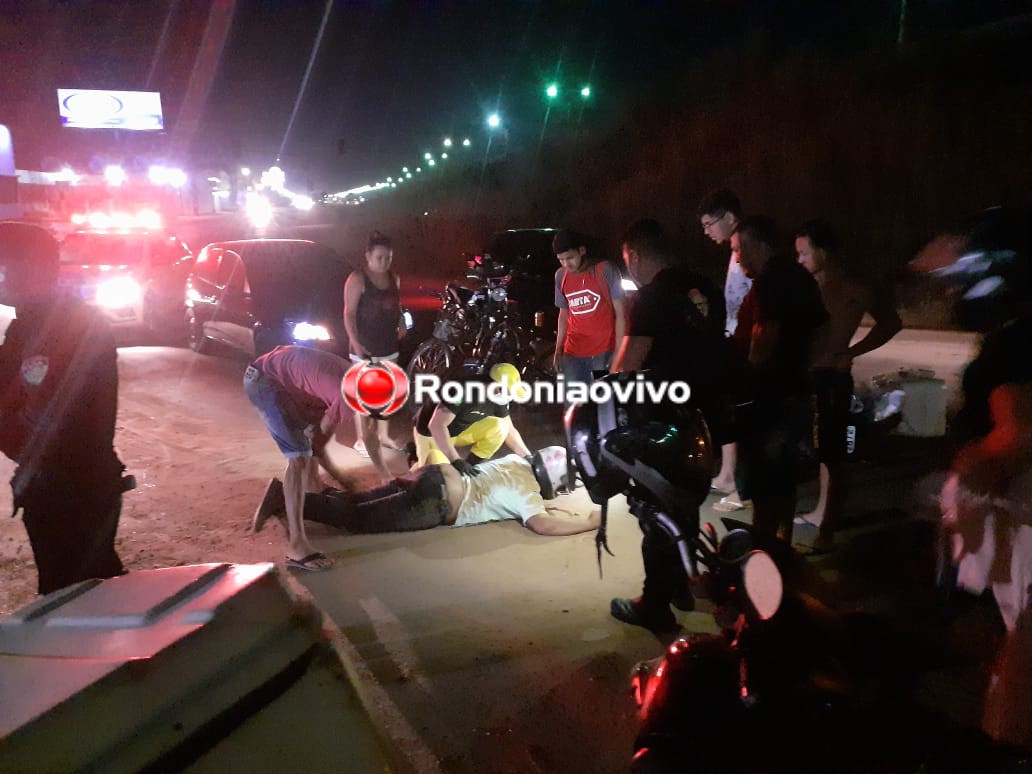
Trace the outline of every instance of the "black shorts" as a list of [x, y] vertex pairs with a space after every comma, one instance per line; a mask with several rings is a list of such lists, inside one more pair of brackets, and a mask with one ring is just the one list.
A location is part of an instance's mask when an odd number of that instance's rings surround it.
[[735, 474], [737, 492], [744, 499], [790, 495], [795, 492], [801, 446], [812, 424], [810, 399], [806, 394], [759, 401], [751, 405], [747, 415], [741, 421], [738, 434], [738, 456]]
[[827, 465], [834, 465], [844, 463], [848, 457], [847, 436], [854, 385], [851, 373], [828, 369], [813, 370], [812, 377], [816, 412], [814, 442], [818, 460]]

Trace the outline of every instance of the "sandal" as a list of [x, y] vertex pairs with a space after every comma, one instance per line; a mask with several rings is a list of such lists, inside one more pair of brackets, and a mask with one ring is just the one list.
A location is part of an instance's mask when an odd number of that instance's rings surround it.
[[751, 508], [752, 504], [750, 500], [741, 501], [729, 496], [725, 496], [712, 506], [715, 511], [723, 513], [734, 512]]
[[287, 556], [285, 562], [287, 567], [298, 570], [303, 570], [311, 572], [320, 572], [332, 569], [332, 563], [327, 566], [320, 566], [316, 563], [322, 560], [330, 561], [327, 556], [321, 552], [314, 552], [298, 560]]

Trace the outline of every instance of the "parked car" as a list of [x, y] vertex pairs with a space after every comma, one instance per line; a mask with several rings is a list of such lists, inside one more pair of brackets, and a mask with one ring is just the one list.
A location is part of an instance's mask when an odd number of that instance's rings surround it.
[[307, 240], [279, 239], [253, 239], [208, 244], [198, 255], [186, 286], [186, 315], [190, 346], [198, 352], [207, 351], [213, 342], [255, 357], [283, 344], [300, 344], [322, 348], [347, 357], [348, 347], [343, 321], [343, 286], [349, 270], [345, 261], [329, 248]]
[[184, 242], [163, 230], [121, 226], [112, 228], [90, 228], [70, 232], [60, 244], [60, 261], [59, 288], [99, 308], [114, 326], [157, 333], [180, 339], [185, 333], [183, 324], [185, 283], [193, 263], [193, 254]]

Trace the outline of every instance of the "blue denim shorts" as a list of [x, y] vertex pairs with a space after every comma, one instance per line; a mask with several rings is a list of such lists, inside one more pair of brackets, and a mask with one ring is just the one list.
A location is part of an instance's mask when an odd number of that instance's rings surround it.
[[311, 457], [313, 453], [310, 438], [305, 434], [306, 425], [300, 422], [283, 408], [288, 399], [276, 385], [262, 375], [258, 368], [250, 364], [246, 370], [243, 379], [244, 389], [250, 401], [256, 408], [282, 454], [288, 459]]

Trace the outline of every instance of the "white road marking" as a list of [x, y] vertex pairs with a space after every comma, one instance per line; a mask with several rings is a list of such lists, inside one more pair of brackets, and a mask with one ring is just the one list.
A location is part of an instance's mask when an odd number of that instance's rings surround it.
[[359, 600], [359, 604], [370, 620], [378, 641], [406, 679], [428, 693], [432, 690], [430, 684], [420, 670], [417, 656], [408, 644], [408, 637], [403, 624], [377, 596]]

